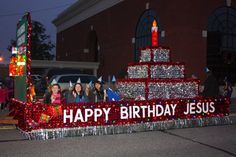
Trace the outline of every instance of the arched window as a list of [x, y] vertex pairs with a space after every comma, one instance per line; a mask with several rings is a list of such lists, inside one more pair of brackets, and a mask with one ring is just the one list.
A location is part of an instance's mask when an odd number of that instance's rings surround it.
[[140, 48], [145, 48], [143, 47], [151, 46], [151, 31], [152, 23], [154, 19], [157, 21], [159, 29], [159, 33], [160, 31], [160, 26], [159, 19], [155, 11], [156, 10], [150, 9], [146, 10], [145, 10], [143, 14], [140, 17], [136, 27], [135, 40], [135, 49], [134, 56], [135, 61], [138, 61], [139, 59], [139, 52]]
[[215, 72], [219, 79], [225, 76], [233, 77], [231, 79], [235, 78], [236, 77], [232, 75], [233, 70], [236, 70], [235, 68], [236, 46], [236, 10], [231, 7], [230, 7], [224, 6], [226, 7], [221, 7], [215, 10], [211, 16], [209, 17], [208, 24], [207, 46], [207, 66], [208, 66]]

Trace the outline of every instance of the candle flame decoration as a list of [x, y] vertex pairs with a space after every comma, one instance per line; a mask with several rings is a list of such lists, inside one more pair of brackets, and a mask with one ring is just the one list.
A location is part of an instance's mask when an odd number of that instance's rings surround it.
[[152, 34], [152, 46], [154, 47], [158, 47], [158, 28], [156, 20], [153, 20], [151, 32]]
[[152, 26], [155, 27], [157, 26], [157, 24], [156, 20], [154, 20]]

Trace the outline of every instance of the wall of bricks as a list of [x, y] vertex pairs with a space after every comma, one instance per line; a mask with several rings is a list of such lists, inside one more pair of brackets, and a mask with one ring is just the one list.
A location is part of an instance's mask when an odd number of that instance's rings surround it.
[[134, 45], [131, 40], [135, 35], [135, 29], [140, 17], [145, 10], [146, 3], [149, 2], [149, 8], [154, 9], [159, 17], [160, 21], [161, 27], [165, 32], [165, 36], [160, 44], [171, 48], [173, 61], [181, 61], [186, 63], [186, 71], [188, 78], [193, 74], [199, 77], [203, 82], [204, 78], [204, 68], [206, 65], [206, 44], [207, 38], [202, 37], [202, 31], [207, 29], [208, 17], [219, 7], [225, 6], [226, 4], [225, 0], [209, 0], [205, 1], [201, 0], [180, 0], [176, 1], [158, 0], [126, 0], [100, 13], [57, 34], [57, 60], [82, 61], [94, 61], [95, 56], [93, 52], [84, 53], [84, 49], [88, 47], [90, 26], [93, 25], [95, 31], [96, 31], [100, 47], [101, 57], [102, 55], [101, 64], [99, 68], [98, 75], [102, 75], [105, 77], [114, 74], [121, 77], [123, 72], [126, 70], [127, 64], [134, 61]]

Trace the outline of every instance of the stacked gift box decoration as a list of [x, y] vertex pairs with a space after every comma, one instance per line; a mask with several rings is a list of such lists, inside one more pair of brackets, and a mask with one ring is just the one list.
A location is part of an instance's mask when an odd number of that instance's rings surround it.
[[[158, 46], [158, 38], [157, 34], [153, 36], [153, 27], [152, 30], [152, 47], [148, 48], [142, 49], [140, 53], [140, 61], [137, 63], [130, 63], [128, 66], [128, 79], [118, 80], [118, 88], [119, 92], [123, 95], [124, 99], [139, 99], [143, 100], [162, 99], [193, 98], [199, 96], [199, 85], [200, 81], [198, 79], [186, 78], [185, 75], [185, 64], [180, 62], [171, 62], [171, 53], [169, 48]], [[157, 37], [157, 39], [153, 39], [153, 37]]]

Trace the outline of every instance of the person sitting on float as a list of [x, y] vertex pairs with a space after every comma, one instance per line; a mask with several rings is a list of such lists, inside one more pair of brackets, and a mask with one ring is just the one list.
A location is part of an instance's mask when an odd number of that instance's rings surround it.
[[80, 78], [79, 78], [73, 88], [71, 92], [69, 92], [67, 100], [67, 103], [74, 103], [87, 102], [88, 100], [87, 101], [87, 96], [83, 90], [83, 89]]
[[114, 75], [113, 74], [112, 80], [110, 86], [107, 90], [108, 101], [110, 102], [113, 101], [120, 101], [121, 100], [120, 95], [118, 92], [117, 87], [116, 79]]
[[107, 94], [106, 95], [106, 90], [104, 90], [102, 84], [103, 84], [102, 77], [101, 77], [95, 82], [94, 83], [94, 87], [93, 89], [89, 91], [88, 96], [89, 102], [106, 102]]
[[60, 86], [56, 81], [55, 79], [54, 79], [51, 84], [51, 87], [49, 92], [44, 95], [44, 103], [49, 104], [60, 104], [62, 101], [63, 97], [60, 90]]

